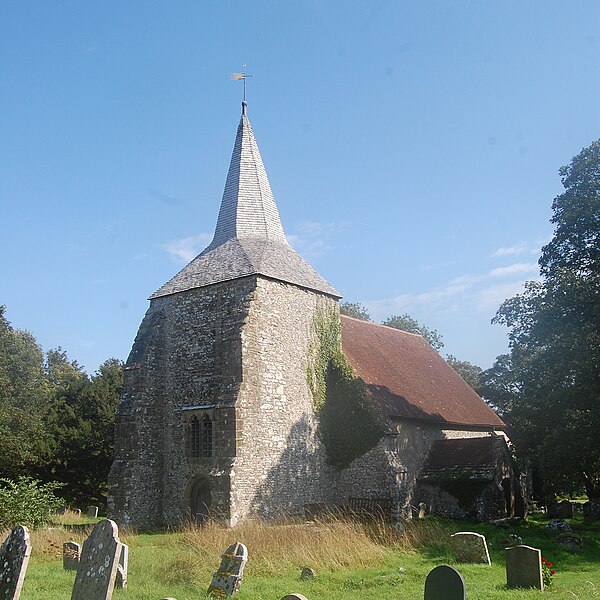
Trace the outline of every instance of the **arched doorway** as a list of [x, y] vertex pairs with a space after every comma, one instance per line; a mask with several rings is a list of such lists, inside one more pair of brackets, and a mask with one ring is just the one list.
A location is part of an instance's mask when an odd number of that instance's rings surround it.
[[511, 482], [509, 478], [504, 478], [501, 483], [503, 490], [505, 506], [506, 516], [509, 517], [513, 516], [513, 499]]
[[204, 477], [198, 479], [193, 483], [190, 494], [190, 512], [193, 519], [198, 523], [202, 523], [208, 519], [210, 513], [211, 501], [211, 488], [209, 479]]

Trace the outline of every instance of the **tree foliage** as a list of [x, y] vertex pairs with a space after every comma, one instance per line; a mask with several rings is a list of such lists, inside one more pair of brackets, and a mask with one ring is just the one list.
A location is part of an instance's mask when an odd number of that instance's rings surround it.
[[481, 384], [481, 375], [483, 371], [480, 367], [467, 361], [462, 361], [451, 355], [447, 355], [446, 361], [462, 378], [471, 388], [478, 392]]
[[71, 361], [62, 349], [50, 350], [45, 357], [31, 333], [13, 329], [4, 316], [4, 307], [0, 307], [0, 477], [16, 480], [20, 476], [29, 476], [46, 482], [57, 481], [67, 484], [58, 492], [71, 502], [103, 501], [106, 494], [106, 483], [113, 456], [113, 440], [114, 416], [123, 385], [122, 362], [111, 358], [101, 365], [96, 374], [90, 378], [76, 361]]
[[494, 320], [509, 327], [510, 357], [499, 357], [493, 368], [484, 373], [486, 394], [513, 426], [515, 436], [539, 468], [551, 491], [574, 491], [584, 487], [590, 498], [600, 498], [600, 445], [597, 440], [600, 429], [600, 141], [596, 141], [559, 171], [566, 191], [554, 200], [552, 223], [556, 226], [553, 238], [542, 250], [540, 260], [541, 282], [528, 282], [523, 293], [503, 303]]
[[395, 315], [391, 316], [381, 323], [386, 326], [417, 334], [420, 335], [429, 342], [434, 349], [439, 350], [444, 346], [442, 335], [437, 330], [431, 329], [426, 326], [421, 324], [407, 313], [399, 316]]
[[0, 305], [0, 474], [9, 477], [16, 477], [25, 470], [46, 460], [47, 442], [44, 425], [45, 407], [45, 383], [42, 350], [29, 332], [13, 329], [5, 317], [5, 307]]
[[341, 302], [339, 306], [340, 306], [340, 314], [361, 320], [367, 321], [371, 321], [370, 315], [367, 309], [363, 305], [359, 303]]

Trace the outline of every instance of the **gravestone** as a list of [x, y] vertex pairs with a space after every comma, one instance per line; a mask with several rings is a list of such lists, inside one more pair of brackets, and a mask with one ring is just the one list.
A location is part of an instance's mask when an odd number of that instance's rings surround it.
[[506, 555], [506, 564], [507, 588], [535, 588], [543, 591], [544, 587], [543, 582], [541, 555], [541, 550], [524, 545], [521, 545], [505, 549]]
[[481, 563], [490, 565], [491, 561], [485, 536], [481, 534], [472, 532], [459, 532], [452, 535], [450, 541], [456, 561], [466, 563]]
[[549, 504], [547, 512], [549, 518], [559, 518], [557, 519], [573, 518], [574, 509], [573, 508], [573, 504], [569, 501], [566, 500], [561, 502], [553, 502]]
[[312, 579], [316, 576], [316, 572], [311, 568], [310, 567], [306, 567], [302, 569], [300, 576], [300, 580], [305, 581]]
[[23, 526], [17, 526], [10, 533], [0, 547], [0, 599], [5, 600], [17, 600], [20, 596], [27, 567], [31, 551], [31, 546], [27, 527]]
[[442, 565], [433, 569], [426, 578], [424, 596], [425, 600], [466, 600], [466, 589], [464, 580], [460, 572], [450, 566]]
[[84, 542], [80, 559], [80, 563], [75, 580], [71, 600], [110, 600], [113, 593], [121, 549], [121, 543], [118, 538], [118, 527], [114, 521], [106, 519], [96, 524], [90, 535]]
[[420, 502], [418, 505], [419, 512], [418, 513], [418, 519], [424, 519], [426, 515], [426, 510], [427, 506], [425, 502]]
[[121, 542], [121, 550], [117, 570], [115, 583], [115, 587], [119, 589], [127, 589], [128, 558], [128, 545]]
[[565, 549], [571, 551], [580, 551], [583, 547], [583, 538], [579, 534], [572, 532], [562, 532], [555, 538], [555, 543]]
[[74, 513], [77, 518], [81, 518], [81, 509], [77, 509], [73, 510]]
[[227, 548], [225, 552], [222, 556], [222, 560], [218, 570], [213, 576], [212, 581], [207, 591], [207, 595], [212, 595], [216, 597], [231, 596], [239, 591], [243, 577], [243, 573], [248, 557], [247, 547], [243, 543], [236, 542]]
[[72, 541], [63, 543], [63, 570], [77, 570], [79, 564], [81, 552], [81, 545]]
[[86, 516], [90, 518], [97, 518], [98, 514], [98, 510], [99, 510], [97, 506], [90, 505], [87, 510]]
[[307, 600], [307, 599], [304, 595], [297, 593], [291, 593], [293, 594], [288, 594], [281, 598], [281, 600]]

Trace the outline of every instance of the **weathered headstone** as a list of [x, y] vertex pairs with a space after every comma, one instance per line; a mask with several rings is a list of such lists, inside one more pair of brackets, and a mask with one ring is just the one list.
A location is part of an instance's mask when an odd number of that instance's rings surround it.
[[422, 502], [421, 501], [418, 505], [419, 512], [418, 513], [418, 519], [424, 519], [426, 515], [426, 511], [427, 507], [426, 503]]
[[31, 551], [31, 547], [28, 529], [24, 526], [17, 526], [10, 533], [0, 547], [0, 599], [5, 600], [17, 600], [20, 596], [27, 567]]
[[106, 519], [97, 523], [90, 535], [85, 541], [83, 545], [79, 566], [75, 580], [71, 600], [110, 600], [113, 593], [121, 549], [121, 543], [118, 538], [118, 527], [114, 521]]
[[481, 534], [473, 532], [459, 532], [452, 535], [450, 541], [454, 554], [455, 559], [459, 562], [468, 563], [482, 563], [490, 565], [491, 561], [485, 536]]
[[63, 543], [63, 570], [77, 570], [79, 564], [81, 552], [81, 545], [72, 541]]
[[574, 551], [580, 551], [583, 547], [583, 540], [582, 536], [576, 533], [572, 532], [562, 532], [555, 538], [555, 543], [560, 546], [567, 550]]
[[548, 505], [547, 513], [549, 518], [559, 518], [557, 519], [573, 518], [573, 511], [574, 513], [573, 504], [569, 501], [566, 500], [561, 502], [553, 502]]
[[291, 593], [293, 594], [288, 594], [281, 598], [281, 600], [307, 600], [307, 599], [304, 595], [297, 593]]
[[243, 572], [248, 559], [248, 554], [246, 546], [242, 543], [236, 542], [227, 548], [225, 552], [222, 556], [222, 560], [218, 570], [213, 576], [212, 581], [206, 593], [218, 597], [222, 597], [231, 596], [239, 591], [243, 577]]
[[98, 514], [98, 510], [99, 510], [97, 506], [90, 505], [87, 510], [86, 516], [90, 518], [97, 518]]
[[121, 542], [121, 550], [117, 570], [115, 583], [115, 587], [119, 589], [127, 589], [128, 558], [128, 545]]
[[466, 589], [464, 580], [460, 572], [450, 566], [442, 565], [433, 569], [428, 575], [425, 582], [425, 589], [424, 596], [425, 600], [466, 600]]
[[505, 549], [506, 555], [506, 564], [507, 588], [535, 588], [543, 591], [544, 587], [543, 582], [541, 555], [541, 550], [524, 545], [521, 545]]
[[81, 518], [81, 509], [75, 509], [73, 512], [77, 518]]
[[301, 572], [300, 576], [300, 580], [305, 581], [312, 579], [316, 576], [316, 573], [312, 568], [308, 567], [304, 567]]

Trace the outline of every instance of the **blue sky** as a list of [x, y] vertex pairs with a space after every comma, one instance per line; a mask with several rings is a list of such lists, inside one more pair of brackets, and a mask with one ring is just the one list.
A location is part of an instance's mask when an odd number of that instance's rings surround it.
[[291, 244], [349, 301], [366, 304], [375, 321], [406, 312], [444, 336], [446, 353], [487, 368], [506, 348], [506, 329], [489, 323], [500, 303], [520, 291], [523, 281], [535, 278], [540, 247], [552, 237], [551, 202], [562, 189], [557, 169], [600, 135], [600, 2], [514, 1], [363, 2], [312, 0], [301, 2], [6, 1], [0, 4], [0, 282], [0, 298], [14, 327], [31, 330], [45, 350], [61, 346], [91, 373], [108, 357], [126, 358], [148, 303], [146, 299], [209, 242], [215, 225], [240, 112], [242, 85], [229, 77], [247, 62], [249, 115]]

